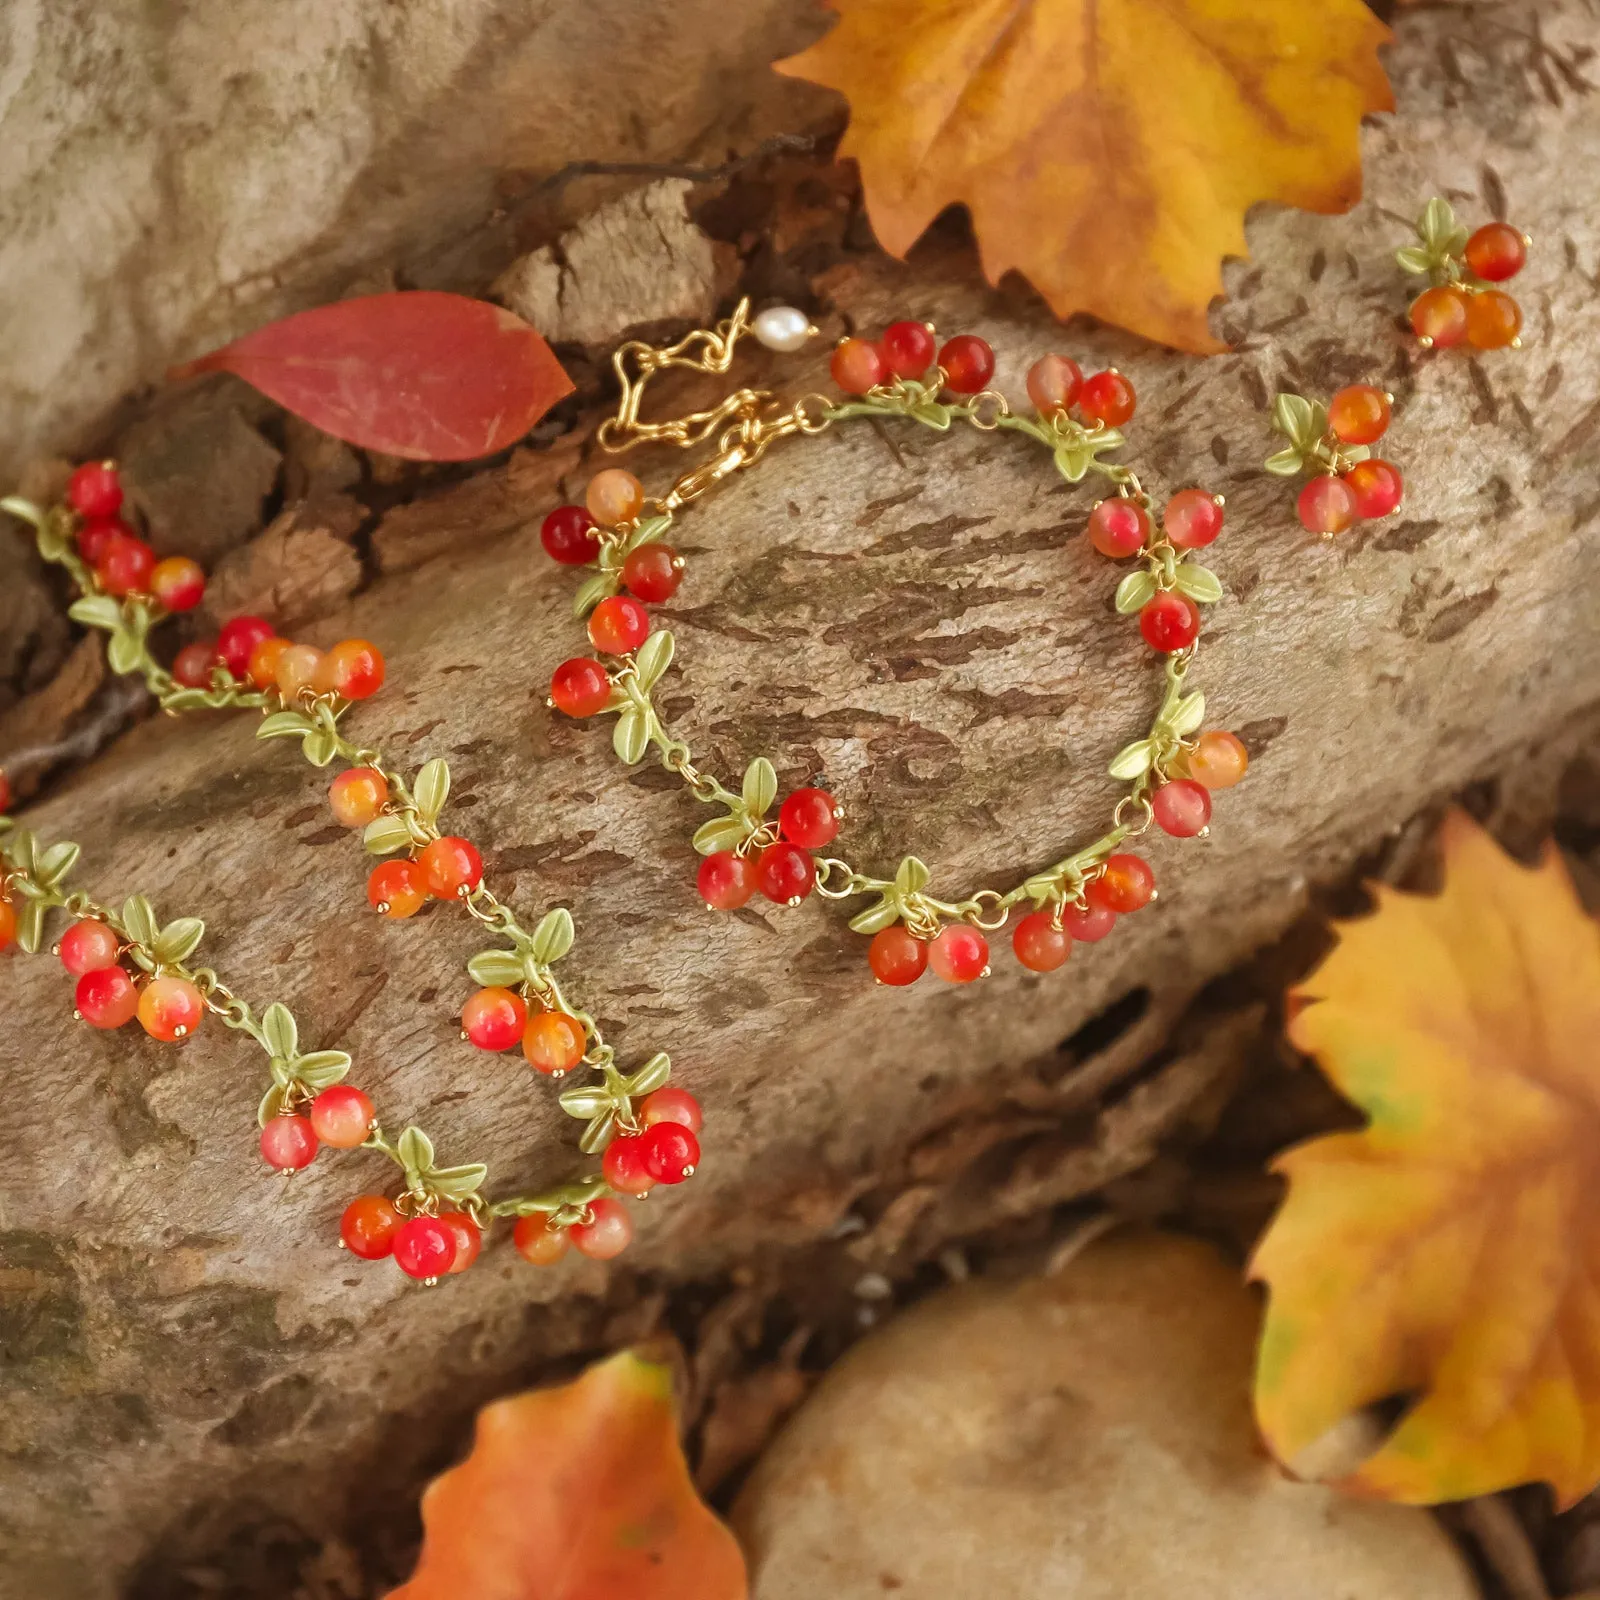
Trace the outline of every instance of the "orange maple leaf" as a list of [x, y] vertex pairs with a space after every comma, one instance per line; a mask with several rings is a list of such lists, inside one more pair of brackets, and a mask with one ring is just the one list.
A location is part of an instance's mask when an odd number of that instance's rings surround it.
[[669, 1369], [626, 1352], [593, 1366], [571, 1383], [498, 1401], [480, 1412], [472, 1455], [431, 1484], [423, 1496], [424, 1545], [416, 1572], [388, 1600], [746, 1600], [747, 1582], [743, 1557], [731, 1533], [696, 1496], [678, 1441]]
[[1221, 291], [1221, 259], [1246, 253], [1243, 214], [1256, 201], [1273, 200], [1320, 212], [1346, 211], [1360, 197], [1360, 117], [1394, 105], [1376, 50], [1391, 34], [1360, 0], [1291, 4], [1265, 0], [830, 0], [841, 20], [817, 45], [777, 64], [777, 70], [840, 90], [850, 102], [852, 120], [839, 152], [858, 161], [869, 215], [883, 248], [902, 258], [939, 211], [956, 202], [968, 206], [989, 280], [1015, 268], [1032, 281], [1060, 318], [1082, 310], [1155, 340], [1198, 353], [1224, 348], [1208, 332], [1207, 307]]
[[1375, 914], [1340, 926], [1338, 947], [1296, 992], [1291, 1038], [1370, 1119], [1366, 1129], [1313, 1139], [1277, 1159], [1290, 1191], [1257, 1250], [1251, 1271], [1271, 1287], [1254, 1388], [1258, 1420], [1268, 1444], [1287, 1461], [1348, 1414], [1388, 1396], [1410, 1402], [1397, 1427], [1345, 1483], [1348, 1489], [1414, 1504], [1471, 1497], [1532, 1480], [1548, 1481], [1568, 1506], [1600, 1481], [1600, 927], [1585, 914], [1553, 846], [1536, 869], [1521, 868], [1459, 812], [1443, 827], [1444, 889], [1431, 897], [1378, 888]]

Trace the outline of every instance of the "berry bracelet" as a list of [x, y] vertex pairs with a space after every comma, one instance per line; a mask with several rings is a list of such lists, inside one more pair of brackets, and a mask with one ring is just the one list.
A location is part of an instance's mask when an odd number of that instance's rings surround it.
[[[76, 982], [74, 1015], [92, 1027], [114, 1030], [136, 1019], [151, 1038], [176, 1044], [193, 1035], [208, 1014], [252, 1039], [268, 1056], [270, 1084], [259, 1106], [260, 1152], [271, 1168], [288, 1176], [310, 1164], [320, 1146], [377, 1150], [401, 1167], [405, 1182], [398, 1195], [362, 1194], [342, 1214], [339, 1243], [364, 1260], [392, 1255], [406, 1275], [429, 1282], [472, 1265], [492, 1218], [514, 1218], [515, 1248], [536, 1265], [557, 1261], [571, 1245], [599, 1260], [615, 1256], [630, 1242], [634, 1226], [621, 1198], [682, 1181], [696, 1170], [701, 1112], [693, 1096], [669, 1083], [670, 1059], [660, 1052], [624, 1075], [593, 1016], [566, 998], [553, 969], [572, 949], [575, 928], [565, 908], [548, 911], [531, 932], [484, 884], [481, 857], [469, 841], [439, 832], [451, 777], [442, 759], [425, 763], [409, 782], [376, 751], [349, 744], [340, 726], [344, 712], [382, 687], [386, 665], [378, 649], [364, 640], [346, 640], [326, 652], [279, 638], [261, 617], [235, 617], [214, 641], [183, 647], [168, 670], [151, 655], [149, 633], [165, 616], [197, 606], [206, 586], [202, 569], [183, 556], [160, 561], [122, 515], [123, 489], [112, 463], [88, 463], [72, 474], [64, 504], [46, 510], [18, 497], [0, 500], [0, 509], [32, 525], [40, 555], [66, 570], [80, 593], [69, 609], [74, 620], [107, 633], [107, 661], [115, 672], [138, 674], [168, 714], [223, 708], [260, 710], [259, 738], [296, 738], [311, 765], [348, 764], [330, 784], [330, 807], [342, 826], [361, 829], [367, 850], [388, 857], [371, 872], [367, 898], [380, 915], [408, 919], [432, 899], [457, 901], [501, 943], [472, 957], [467, 971], [482, 986], [462, 1008], [462, 1035], [486, 1051], [520, 1046], [532, 1069], [557, 1081], [583, 1065], [600, 1080], [564, 1091], [562, 1108], [585, 1124], [579, 1148], [603, 1155], [601, 1171], [535, 1194], [488, 1200], [484, 1164], [438, 1165], [430, 1137], [413, 1125], [390, 1141], [367, 1094], [343, 1082], [352, 1058], [339, 1050], [301, 1052], [296, 1019], [280, 1002], [255, 1011], [212, 970], [189, 965], [205, 933], [199, 917], [160, 924], [147, 899], [135, 894], [117, 910], [63, 884], [81, 852], [66, 840], [47, 846], [0, 814], [0, 944], [40, 950], [50, 912], [73, 918], [53, 949]], [[0, 813], [9, 806], [9, 786], [0, 774]]]
[[[1212, 791], [1231, 787], [1247, 769], [1246, 749], [1231, 732], [1201, 732], [1205, 696], [1187, 686], [1200, 626], [1200, 607], [1221, 597], [1218, 577], [1192, 559], [1222, 531], [1223, 498], [1192, 487], [1169, 499], [1157, 533], [1147, 492], [1129, 467], [1099, 459], [1125, 444], [1120, 428], [1136, 410], [1133, 386], [1115, 369], [1086, 376], [1070, 358], [1047, 354], [1030, 368], [1026, 385], [1036, 416], [1019, 416], [990, 383], [994, 354], [985, 340], [960, 334], [938, 347], [930, 326], [897, 321], [876, 341], [847, 337], [832, 354], [831, 372], [845, 399], [810, 394], [784, 409], [766, 392], [741, 387], [709, 409], [661, 423], [639, 419], [649, 379], [666, 367], [725, 374], [744, 332], [775, 351], [795, 352], [816, 332], [800, 310], [778, 306], [751, 318], [743, 300], [729, 319], [663, 348], [629, 341], [613, 355], [622, 400], [597, 433], [602, 448], [615, 453], [651, 442], [715, 451], [654, 500], [630, 471], [608, 467], [589, 480], [584, 505], [559, 506], [543, 520], [542, 542], [555, 561], [595, 568], [573, 601], [598, 656], [569, 659], [554, 671], [548, 704], [574, 718], [613, 714], [615, 754], [631, 766], [651, 752], [699, 801], [722, 812], [696, 831], [699, 894], [712, 909], [736, 909], [759, 893], [776, 905], [797, 906], [814, 890], [828, 900], [874, 897], [848, 926], [871, 939], [867, 958], [877, 982], [899, 986], [914, 982], [928, 968], [947, 982], [966, 983], [989, 973], [988, 934], [1004, 926], [1014, 909], [1027, 905], [1012, 934], [1015, 955], [1032, 972], [1054, 971], [1066, 961], [1073, 941], [1094, 941], [1155, 897], [1155, 874], [1144, 859], [1119, 847], [1155, 826], [1175, 837], [1207, 833]], [[985, 887], [956, 900], [937, 896], [926, 864], [907, 855], [887, 879], [872, 876], [823, 851], [836, 839], [844, 811], [820, 784], [795, 790], [770, 817], [777, 794], [776, 768], [763, 756], [749, 763], [737, 793], [695, 764], [690, 746], [664, 724], [651, 694], [674, 657], [673, 634], [653, 629], [646, 605], [673, 597], [685, 565], [666, 540], [681, 509], [762, 458], [771, 444], [790, 435], [813, 435], [857, 417], [906, 418], [943, 433], [955, 422], [1015, 432], [1043, 445], [1068, 483], [1097, 472], [1116, 490], [1088, 513], [1088, 540], [1105, 557], [1139, 560], [1116, 587], [1116, 610], [1137, 617], [1142, 637], [1165, 662], [1164, 691], [1148, 733], [1124, 747], [1109, 764], [1110, 777], [1128, 785], [1103, 835], [1005, 891]]]

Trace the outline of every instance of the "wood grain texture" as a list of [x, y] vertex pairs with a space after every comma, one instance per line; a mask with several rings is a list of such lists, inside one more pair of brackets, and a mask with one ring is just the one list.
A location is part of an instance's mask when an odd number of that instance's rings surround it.
[[[1366, 131], [1368, 200], [1348, 219], [1263, 214], [1217, 321], [1236, 353], [1198, 362], [1076, 327], [1064, 334], [1025, 298], [984, 292], [965, 255], [837, 270], [823, 286], [842, 316], [870, 327], [903, 313], [990, 337], [1013, 395], [1032, 356], [1053, 346], [1126, 369], [1141, 393], [1128, 454], [1159, 493], [1200, 481], [1227, 494], [1229, 526], [1211, 561], [1226, 582], [1197, 666], [1217, 724], [1240, 729], [1256, 756], [1247, 784], [1221, 799], [1211, 840], [1152, 843], [1162, 900], [1047, 981], [1026, 980], [1004, 951], [977, 990], [878, 991], [866, 981], [864, 946], [829, 908], [711, 918], [692, 895], [694, 803], [658, 769], [622, 770], [605, 729], [555, 720], [542, 703], [551, 667], [582, 643], [568, 612], [571, 580], [539, 554], [535, 499], [496, 536], [390, 572], [312, 636], [371, 635], [390, 653], [390, 686], [354, 719], [400, 763], [447, 756], [457, 779], [449, 817], [484, 848], [492, 884], [525, 911], [567, 903], [579, 923], [571, 980], [631, 1062], [660, 1046], [707, 1105], [706, 1161], [690, 1186], [645, 1206], [638, 1245], [624, 1262], [535, 1271], [501, 1246], [464, 1278], [427, 1294], [331, 1249], [339, 1210], [365, 1179], [388, 1179], [377, 1157], [321, 1160], [287, 1187], [263, 1174], [253, 1150], [259, 1060], [215, 1028], [177, 1049], [78, 1028], [56, 963], [8, 958], [5, 971], [6, 1162], [0, 1184], [0, 1554], [18, 1593], [109, 1596], [142, 1560], [148, 1577], [245, 1523], [315, 1539], [387, 1495], [411, 1495], [467, 1408], [568, 1352], [631, 1337], [662, 1288], [826, 1237], [853, 1200], [929, 1132], [1006, 1093], [1080, 1153], [1037, 1181], [1005, 1168], [965, 1207], [907, 1202], [884, 1246], [926, 1250], [997, 1211], [1045, 1206], [1092, 1190], [1120, 1168], [1081, 1123], [1106, 1116], [1187, 998], [1297, 915], [1309, 881], [1339, 873], [1426, 803], [1556, 740], [1600, 697], [1600, 482], [1592, 446], [1600, 427], [1600, 223], [1569, 179], [1600, 164], [1600, 105], [1573, 54], [1593, 28], [1585, 0], [1544, 6], [1536, 43], [1512, 6], [1492, 28], [1481, 6], [1407, 16], [1391, 60], [1403, 113]], [[658, 703], [720, 770], [770, 752], [787, 784], [826, 771], [848, 808], [847, 853], [873, 870], [914, 849], [954, 891], [1014, 878], [1098, 831], [1115, 793], [1103, 763], [1146, 726], [1159, 671], [1109, 603], [1115, 575], [1078, 538], [1088, 502], [1017, 439], [856, 424], [783, 448], [681, 522], [689, 579], [665, 613], [680, 649]], [[291, 1003], [309, 1043], [349, 1048], [387, 1123], [424, 1122], [449, 1160], [488, 1159], [500, 1181], [545, 1181], [569, 1169], [573, 1126], [519, 1062], [476, 1055], [456, 1035], [472, 926], [441, 911], [395, 926], [368, 918], [359, 849], [329, 825], [320, 777], [242, 720], [146, 724], [26, 819], [43, 834], [82, 840], [80, 880], [107, 898], [143, 889], [163, 914], [203, 913], [211, 962], [247, 997]], [[1417, 357], [1396, 324], [1407, 292], [1389, 257], [1411, 213], [1436, 189], [1474, 216], [1504, 200], [1539, 243], [1523, 283], [1528, 349], [1487, 359]], [[1298, 530], [1287, 485], [1260, 475], [1271, 392], [1375, 378], [1398, 396], [1390, 447], [1409, 484], [1401, 516], [1327, 545]], [[1141, 986], [1153, 994], [1146, 1020], [1111, 1054], [1078, 1062], [1055, 1049], [1086, 1020]], [[746, 369], [793, 392], [819, 385], [824, 362], [755, 356]], [[436, 549], [410, 507], [404, 547], [421, 559]], [[480, 476], [453, 493], [507, 504]]]

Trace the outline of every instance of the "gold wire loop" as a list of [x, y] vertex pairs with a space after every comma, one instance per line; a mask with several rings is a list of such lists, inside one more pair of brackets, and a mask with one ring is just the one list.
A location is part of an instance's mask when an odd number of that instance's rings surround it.
[[[1126, 829], [1126, 837], [1136, 837], [1148, 830], [1153, 821], [1153, 809], [1149, 796], [1142, 794], [1130, 794], [1120, 799], [1113, 813], [1113, 827]], [[1131, 823], [1125, 819], [1124, 812], [1129, 807], [1135, 807], [1139, 813], [1139, 822]]]
[[[849, 864], [840, 858], [824, 858], [816, 860], [814, 886], [815, 891], [830, 900], [841, 900], [850, 897], [858, 892], [856, 885], [857, 874]], [[836, 876], [843, 880], [839, 884], [833, 881]]]
[[[963, 408], [970, 423], [983, 431], [993, 431], [999, 427], [1001, 419], [1011, 414], [1010, 406], [1005, 396], [998, 391], [987, 389], [973, 396]], [[993, 406], [992, 415], [986, 417], [981, 410], [985, 401]]]
[[[975, 891], [968, 903], [971, 908], [967, 913], [964, 920], [982, 930], [992, 932], [1004, 927], [1009, 919], [1010, 907], [1004, 903], [1004, 897], [997, 891], [990, 889]], [[987, 904], [990, 908], [986, 916], [982, 913], [981, 908]]]

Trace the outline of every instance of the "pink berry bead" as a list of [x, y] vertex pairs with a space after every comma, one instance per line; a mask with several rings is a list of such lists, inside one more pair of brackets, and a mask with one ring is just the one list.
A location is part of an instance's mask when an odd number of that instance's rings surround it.
[[282, 1173], [288, 1174], [303, 1169], [312, 1161], [318, 1148], [318, 1139], [309, 1119], [301, 1115], [276, 1115], [261, 1129], [260, 1146], [262, 1157], [269, 1166]]
[[1091, 511], [1088, 521], [1088, 535], [1093, 546], [1099, 553], [1113, 559], [1119, 559], [1136, 554], [1144, 547], [1151, 530], [1150, 516], [1144, 507], [1132, 499], [1118, 497], [1099, 502]]
[[1212, 804], [1209, 791], [1201, 784], [1189, 779], [1176, 779], [1161, 785], [1150, 797], [1155, 822], [1168, 834], [1177, 837], [1193, 837], [1201, 833], [1210, 820]]
[[969, 925], [958, 923], [945, 927], [928, 945], [928, 964], [936, 976], [947, 982], [964, 984], [984, 976], [988, 968], [988, 944], [982, 933]]
[[1339, 533], [1348, 529], [1356, 519], [1357, 505], [1355, 492], [1340, 477], [1325, 475], [1311, 479], [1300, 492], [1297, 503], [1297, 513], [1302, 524], [1308, 531], [1325, 536]]
[[669, 1085], [650, 1093], [640, 1104], [641, 1119], [647, 1127], [662, 1120], [676, 1122], [697, 1133], [701, 1130], [703, 1119], [702, 1110], [695, 1096], [685, 1090]]
[[601, 1198], [589, 1202], [590, 1221], [573, 1224], [568, 1231], [571, 1242], [580, 1252], [594, 1259], [607, 1260], [621, 1253], [633, 1239], [633, 1224], [626, 1207], [617, 1200]]
[[68, 972], [78, 977], [115, 966], [117, 959], [119, 942], [116, 934], [104, 922], [87, 918], [74, 923], [64, 933], [59, 944], [60, 959]]
[[1062, 909], [1061, 918], [1064, 930], [1077, 942], [1093, 943], [1105, 938], [1113, 929], [1117, 919], [1115, 913], [1105, 907], [1092, 904], [1082, 908], [1068, 902]]
[[1191, 488], [1178, 492], [1168, 503], [1163, 512], [1163, 525], [1169, 542], [1177, 548], [1201, 548], [1213, 542], [1221, 533], [1223, 522], [1223, 509], [1219, 498], [1201, 489]]
[[321, 1142], [337, 1149], [355, 1148], [366, 1142], [375, 1118], [375, 1108], [370, 1098], [361, 1090], [346, 1084], [335, 1084], [321, 1091], [312, 1102], [309, 1115], [312, 1130]]

